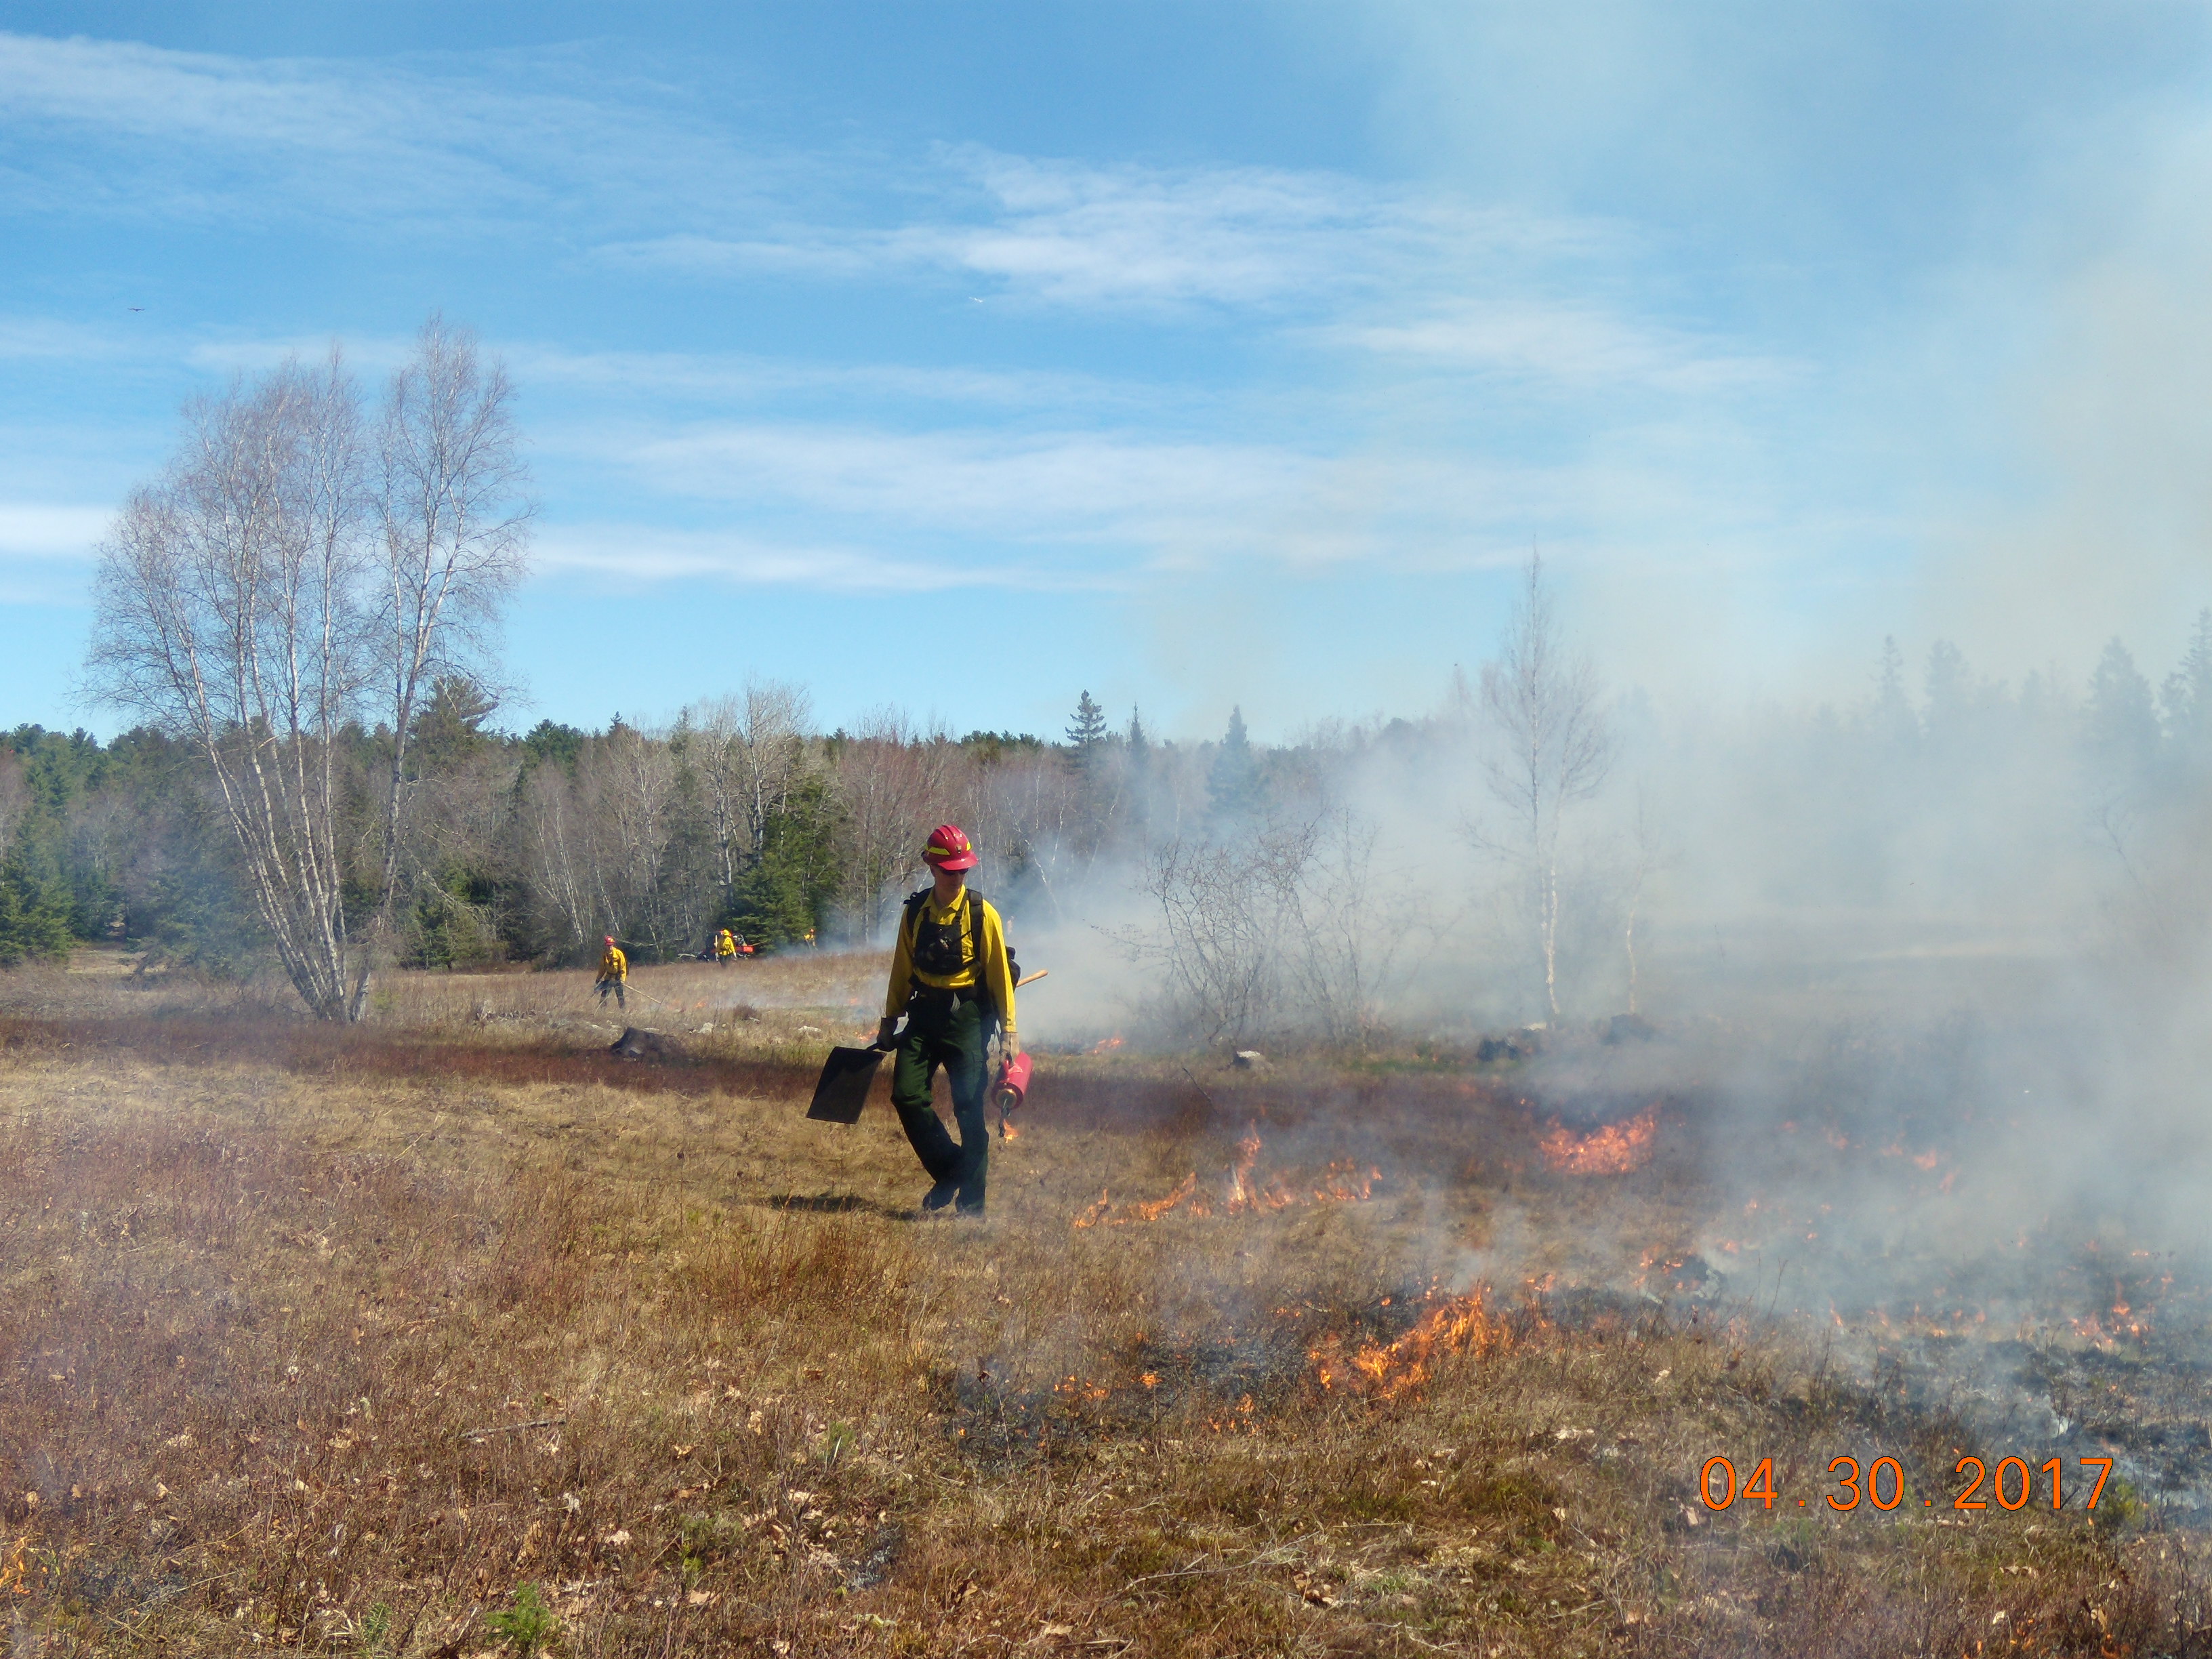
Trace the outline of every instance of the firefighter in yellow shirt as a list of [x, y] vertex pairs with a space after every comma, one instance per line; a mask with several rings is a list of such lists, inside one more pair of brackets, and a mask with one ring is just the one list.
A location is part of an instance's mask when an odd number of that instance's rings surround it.
[[[1012, 967], [1001, 916], [981, 895], [967, 890], [966, 878], [978, 860], [965, 832], [949, 823], [933, 830], [923, 854], [934, 875], [933, 884], [909, 897], [902, 911], [878, 1045], [895, 1051], [891, 1097], [908, 1137], [934, 1184], [921, 1202], [927, 1212], [957, 1202], [959, 1214], [980, 1217], [985, 1210], [989, 1140], [984, 1115], [988, 1042], [995, 1029], [1000, 1036], [1002, 1061], [1018, 1054]], [[955, 1144], [932, 1104], [933, 1078], [940, 1064], [949, 1074], [960, 1139]]]
[[605, 936], [604, 953], [600, 961], [596, 985], [602, 1008], [611, 991], [621, 1008], [626, 1009], [627, 957], [612, 936]]
[[726, 927], [717, 932], [714, 945], [714, 957], [718, 966], [727, 966], [738, 956], [738, 946], [731, 930]]

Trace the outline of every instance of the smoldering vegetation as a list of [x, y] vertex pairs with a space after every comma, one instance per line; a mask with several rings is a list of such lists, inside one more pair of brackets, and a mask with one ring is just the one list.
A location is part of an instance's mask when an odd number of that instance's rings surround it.
[[[1714, 1225], [1716, 1121], [1687, 1096], [1663, 1100], [1648, 1136], [1558, 1115], [1573, 1090], [1527, 1066], [1349, 1077], [1316, 1069], [1042, 1082], [1024, 1133], [998, 1147], [988, 1231], [922, 1222], [887, 1117], [825, 1138], [785, 1086], [671, 1088], [644, 1066], [562, 1076], [176, 1055], [26, 1021], [11, 1029], [0, 1156], [0, 1267], [15, 1316], [0, 1326], [0, 1578], [17, 1650], [365, 1653], [947, 1653], [1001, 1643], [1042, 1650], [1768, 1654], [2019, 1651], [2197, 1651], [2209, 1610], [2185, 1540], [2150, 1528], [2141, 1488], [2117, 1475], [2097, 1508], [1948, 1510], [1960, 1455], [1997, 1462], [2023, 1444], [1888, 1371], [1863, 1377], [1801, 1323], [1645, 1252]], [[1698, 1478], [1713, 1456], [1771, 1461], [1783, 1509], [1701, 1502]], [[1820, 1508], [1843, 1451], [1897, 1470], [1847, 1515]], [[308, 1027], [334, 1057], [375, 1034]]]

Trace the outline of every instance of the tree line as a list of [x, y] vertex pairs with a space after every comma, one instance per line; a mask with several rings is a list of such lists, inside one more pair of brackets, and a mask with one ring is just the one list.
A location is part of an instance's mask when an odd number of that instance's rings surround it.
[[497, 622], [526, 566], [532, 511], [506, 373], [466, 332], [432, 318], [407, 361], [372, 394], [335, 353], [319, 367], [292, 362], [190, 404], [169, 466], [127, 499], [99, 559], [89, 688], [137, 723], [110, 743], [21, 726], [0, 741], [0, 965], [105, 939], [140, 945], [148, 964], [236, 975], [273, 963], [319, 1018], [360, 1018], [378, 969], [587, 961], [610, 933], [644, 962], [696, 952], [725, 924], [767, 947], [880, 939], [933, 823], [961, 822], [988, 860], [986, 885], [1024, 924], [1093, 928], [1139, 964], [1156, 1011], [1178, 1033], [1216, 1040], [1294, 1026], [1341, 1042], [1373, 1029], [1420, 960], [1449, 959], [1457, 1002], [1540, 1018], [1638, 1000], [1640, 956], [1672, 915], [1910, 905], [1983, 915], [2044, 914], [2058, 887], [2118, 870], [2142, 890], [2174, 867], [2212, 791], [2212, 611], [2201, 617], [2184, 659], [2155, 685], [2115, 640], [2078, 684], [2053, 670], [1999, 684], [1938, 641], [1916, 676], [1887, 641], [1860, 698], [1690, 720], [1614, 690], [1573, 643], [1540, 561], [1531, 559], [1504, 633], [1474, 678], [1454, 672], [1437, 707], [1422, 717], [1322, 726], [1284, 744], [1255, 744], [1238, 709], [1217, 740], [1165, 742], [1082, 693], [1058, 736], [922, 729], [895, 709], [825, 733], [803, 687], [763, 680], [717, 689], [666, 722], [505, 728]]
[[[384, 785], [396, 765], [412, 799], [400, 845], [389, 954], [406, 967], [469, 967], [507, 961], [582, 963], [611, 932], [646, 962], [696, 953], [726, 924], [768, 948], [874, 938], [921, 872], [918, 852], [931, 825], [958, 820], [991, 854], [991, 889], [1023, 913], [1048, 921], [1104, 859], [1125, 857], [1150, 840], [1241, 819], [1266, 798], [1285, 758], [1260, 754], [1238, 730], [1220, 744], [1154, 744], [1138, 716], [1109, 731], [1087, 696], [1065, 741], [1008, 732], [928, 732], [888, 712], [848, 731], [817, 732], [802, 689], [767, 680], [686, 708], [669, 724], [646, 726], [617, 716], [599, 731], [544, 721], [522, 734], [498, 729], [495, 702], [473, 681], [449, 676], [433, 685], [403, 743], [388, 726], [348, 726], [333, 733], [318, 763], [331, 776], [333, 889], [342, 916], [333, 931], [358, 936], [384, 902]], [[163, 963], [230, 973], [276, 947], [253, 901], [254, 876], [224, 811], [222, 784], [197, 744], [149, 726], [101, 742], [25, 725], [0, 737], [1, 946], [9, 961], [63, 951], [74, 940], [128, 940]]]
[[[413, 799], [400, 842], [386, 960], [416, 969], [588, 962], [610, 932], [644, 962], [696, 953], [725, 924], [769, 949], [879, 939], [899, 898], [922, 878], [917, 848], [932, 823], [960, 821], [987, 854], [987, 885], [1028, 927], [1105, 921], [1195, 1036], [1250, 1036], [1285, 1014], [1344, 1039], [1376, 1018], [1393, 954], [1437, 927], [1479, 934], [1504, 1006], [1540, 1018], [1591, 1001], [1632, 1005], [1638, 912], [1717, 907], [1721, 868], [1735, 899], [1780, 909], [1943, 903], [1984, 913], [2026, 905], [2084, 860], [2128, 867], [2183, 835], [2212, 792], [2212, 612], [2201, 618], [2184, 660], [2155, 686], [2114, 643], [2075, 689], [2046, 671], [2012, 688], [1973, 676], [1954, 646], [1938, 642], [1916, 677], [1887, 642], [1863, 697], [1844, 705], [1756, 712], [1722, 727], [1668, 728], [1637, 699], [1604, 698], [1586, 661], [1564, 653], [1540, 586], [1480, 679], [1455, 679], [1429, 715], [1319, 729], [1284, 745], [1255, 744], [1238, 711], [1217, 740], [1157, 741], [1135, 714], [1115, 727], [1085, 692], [1060, 736], [922, 730], [890, 711], [848, 730], [819, 731], [804, 688], [763, 680], [684, 708], [672, 722], [501, 730], [495, 700], [469, 678], [437, 679], [400, 743], [389, 726], [346, 725], [329, 745], [339, 927], [357, 936], [385, 902], [385, 787], [395, 768]], [[276, 956], [214, 769], [190, 738], [143, 726], [106, 742], [22, 726], [0, 738], [0, 962], [63, 952], [76, 940], [130, 941], [158, 966], [237, 975]]]

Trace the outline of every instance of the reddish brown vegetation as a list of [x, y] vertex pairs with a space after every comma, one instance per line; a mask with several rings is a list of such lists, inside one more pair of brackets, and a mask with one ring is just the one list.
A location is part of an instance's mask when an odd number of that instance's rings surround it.
[[[1578, 1311], [1423, 1294], [1437, 1243], [1478, 1247], [1504, 1182], [1547, 1239], [1571, 1240], [1589, 1185], [1541, 1169], [1533, 1122], [1441, 1086], [1330, 1085], [1218, 1090], [1218, 1127], [1188, 1088], [1067, 1079], [996, 1170], [988, 1223], [918, 1222], [912, 1161], [882, 1113], [848, 1132], [806, 1124], [773, 1069], [627, 1066], [590, 1053], [404, 1043], [398, 1034], [219, 1030], [12, 1026], [0, 1072], [0, 1585], [17, 1652], [476, 1654], [498, 1646], [485, 1615], [536, 1584], [564, 1625], [557, 1651], [579, 1655], [1042, 1651], [1795, 1655], [2190, 1650], [2205, 1613], [2171, 1538], [2127, 1533], [2124, 1502], [2094, 1525], [1992, 1513], [1955, 1528], [1932, 1518], [1710, 1516], [1695, 1503], [1695, 1470], [1714, 1452], [1772, 1454], [1786, 1490], [1812, 1491], [1837, 1449], [1879, 1443], [1934, 1491], [1967, 1428], [1844, 1382], [1771, 1329], [1677, 1319], [1638, 1302]], [[1252, 1121], [1325, 1168], [1333, 1123], [1357, 1123], [1389, 1179], [1367, 1202], [1164, 1213], [1153, 1227], [1070, 1231], [1068, 1211], [1097, 1181], [1170, 1192], [1179, 1170], [1237, 1170]], [[1666, 1224], [1689, 1192], [1661, 1159], [1605, 1189], [1616, 1212]]]

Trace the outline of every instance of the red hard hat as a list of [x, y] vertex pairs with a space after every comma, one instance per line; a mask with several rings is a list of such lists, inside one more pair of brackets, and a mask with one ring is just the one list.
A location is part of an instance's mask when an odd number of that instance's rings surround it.
[[935, 868], [951, 871], [964, 871], [975, 867], [978, 860], [968, 836], [956, 825], [942, 824], [931, 832], [924, 854], [925, 860]]
[[616, 942], [614, 936], [604, 936], [604, 943], [610, 946], [613, 945]]

